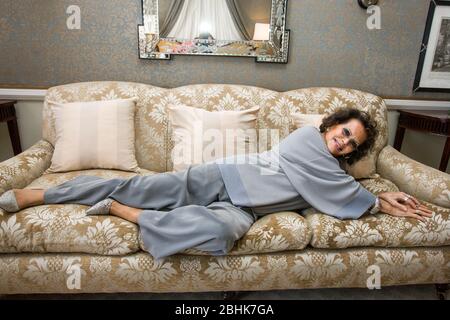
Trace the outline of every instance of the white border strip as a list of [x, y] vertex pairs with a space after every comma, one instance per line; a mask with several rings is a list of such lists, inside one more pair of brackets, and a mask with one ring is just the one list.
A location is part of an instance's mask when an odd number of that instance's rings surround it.
[[45, 97], [47, 90], [33, 89], [1, 89], [0, 87], [0, 98], [3, 99], [8, 99], [24, 101], [35, 100], [39, 101], [43, 101]]
[[[450, 101], [409, 100], [393, 99], [384, 99], [385, 102], [389, 110], [450, 110]], [[24, 101], [30, 100], [34, 100], [43, 101], [45, 97], [47, 90], [33, 89], [0, 89], [0, 99], [10, 99]]]
[[389, 110], [450, 110], [450, 101], [442, 101], [420, 100], [411, 100], [389, 99], [384, 99], [385, 102]]

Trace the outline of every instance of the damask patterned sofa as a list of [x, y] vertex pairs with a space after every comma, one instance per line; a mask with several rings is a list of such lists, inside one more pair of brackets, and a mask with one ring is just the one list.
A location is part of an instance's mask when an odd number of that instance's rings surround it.
[[[368, 266], [377, 265], [381, 271], [381, 286], [450, 282], [450, 176], [409, 159], [387, 145], [387, 110], [382, 98], [355, 90], [331, 88], [310, 88], [281, 93], [254, 87], [226, 85], [195, 85], [172, 89], [165, 89], [143, 84], [118, 82], [93, 82], [66, 85], [50, 88], [47, 94], [47, 100], [63, 102], [102, 100], [139, 96], [136, 118], [136, 152], [142, 175], [148, 175], [171, 170], [170, 150], [173, 146], [166, 111], [167, 104], [180, 102], [213, 110], [247, 109], [259, 105], [258, 129], [280, 129], [281, 139], [294, 129], [291, 117], [293, 113], [322, 113], [344, 106], [355, 106], [370, 112], [375, 118], [382, 132], [376, 143], [377, 176], [359, 181], [373, 193], [400, 189], [421, 199], [435, 214], [425, 223], [406, 218], [396, 218], [383, 214], [367, 216], [355, 221], [341, 221], [309, 209], [303, 215], [293, 212], [282, 212], [269, 215], [257, 221], [227, 257], [214, 257], [192, 250], [158, 261], [145, 252], [136, 225], [112, 216], [85, 216], [86, 207], [79, 205], [56, 205], [32, 207], [15, 214], [0, 213], [0, 294], [41, 293], [146, 292], [187, 292], [232, 291], [337, 287], [367, 287]], [[0, 194], [12, 188], [32, 188], [53, 186], [80, 175], [94, 175], [104, 177], [130, 177], [136, 173], [107, 170], [90, 170], [65, 173], [45, 173], [50, 165], [55, 139], [53, 111], [45, 103], [44, 108], [43, 139], [21, 154], [0, 164]], [[79, 284], [72, 276], [79, 274]]]

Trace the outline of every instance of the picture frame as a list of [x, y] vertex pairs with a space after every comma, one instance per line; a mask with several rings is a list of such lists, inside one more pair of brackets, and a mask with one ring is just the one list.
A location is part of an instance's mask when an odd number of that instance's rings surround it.
[[[164, 60], [170, 60], [175, 55], [206, 56], [244, 57], [253, 58], [259, 63], [277, 63], [288, 64], [290, 32], [286, 27], [286, 21], [288, 6], [288, 0], [257, 0], [250, 2], [246, 0], [221, 0], [216, 8], [224, 8], [228, 15], [221, 14], [235, 20], [228, 24], [223, 24], [224, 19], [215, 19], [215, 14], [199, 16], [187, 14], [193, 6], [182, 0], [142, 0], [142, 18], [143, 24], [138, 25], [139, 59]], [[247, 36], [236, 38], [225, 38], [226, 29], [246, 30]], [[250, 19], [241, 19], [241, 15], [249, 18], [249, 8], [260, 14]], [[246, 10], [242, 10], [242, 3], [250, 3]], [[197, 29], [194, 34], [185, 31], [189, 29]], [[252, 26], [248, 29], [248, 22], [253, 22]], [[230, 10], [230, 6], [236, 9]], [[170, 24], [172, 28], [167, 28]], [[242, 28], [238, 27], [246, 25]]]
[[434, 92], [450, 92], [450, 2], [441, 0], [431, 0], [425, 30], [420, 52], [420, 56], [415, 78], [413, 92], [421, 91]]

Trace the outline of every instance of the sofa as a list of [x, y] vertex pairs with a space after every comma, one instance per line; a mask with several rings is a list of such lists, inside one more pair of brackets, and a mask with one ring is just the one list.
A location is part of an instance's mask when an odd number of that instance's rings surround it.
[[[358, 90], [334, 88], [311, 88], [282, 92], [240, 85], [192, 85], [170, 89], [137, 83], [107, 81], [66, 84], [48, 89], [43, 111], [43, 138], [24, 152], [0, 164], [0, 194], [12, 188], [44, 188], [56, 185], [81, 175], [93, 175], [106, 178], [121, 177], [126, 178], [137, 174], [148, 175], [172, 170], [171, 153], [173, 145], [166, 107], [172, 103], [200, 106], [208, 110], [240, 110], [259, 106], [257, 129], [278, 129], [282, 139], [294, 129], [292, 119], [293, 113], [322, 114], [344, 106], [356, 107], [368, 111], [375, 119], [380, 130], [374, 150], [376, 173], [357, 180], [373, 193], [401, 190], [415, 196], [435, 213], [424, 223], [414, 219], [393, 217], [385, 214], [366, 215], [357, 220], [339, 220], [310, 208], [302, 212], [278, 212], [260, 218], [226, 256], [213, 256], [193, 249], [156, 261], [145, 250], [137, 225], [113, 216], [86, 216], [87, 207], [80, 205], [47, 205], [32, 207], [11, 215], [0, 210], [0, 294], [150, 292], [154, 293], [169, 292], [247, 291], [313, 288], [366, 288], [374, 266], [378, 267], [381, 286], [421, 284], [448, 284], [450, 280], [450, 175], [411, 160], [388, 145], [387, 108], [382, 98]], [[138, 97], [135, 121], [135, 146], [140, 172], [95, 169], [57, 173], [48, 173], [55, 144], [55, 117], [47, 101], [67, 102], [103, 100]]]

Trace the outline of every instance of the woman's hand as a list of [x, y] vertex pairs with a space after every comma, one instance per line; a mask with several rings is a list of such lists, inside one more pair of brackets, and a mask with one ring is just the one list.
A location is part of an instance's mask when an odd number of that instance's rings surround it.
[[428, 213], [433, 213], [424, 206], [415, 198], [403, 192], [385, 192], [387, 193], [382, 193], [377, 196], [386, 201], [394, 207], [407, 212], [409, 208], [424, 211]]
[[[414, 205], [412, 205], [406, 201], [406, 198], [402, 199], [405, 201], [397, 200], [398, 195], [393, 195], [399, 193], [385, 193], [379, 195], [380, 203], [380, 211], [389, 214], [393, 216], [402, 217], [409, 217], [417, 219], [424, 222], [426, 217], [432, 217], [432, 211], [428, 210], [425, 206], [419, 204], [417, 205], [415, 201], [419, 202], [415, 198]], [[398, 203], [401, 201], [403, 203]]]

